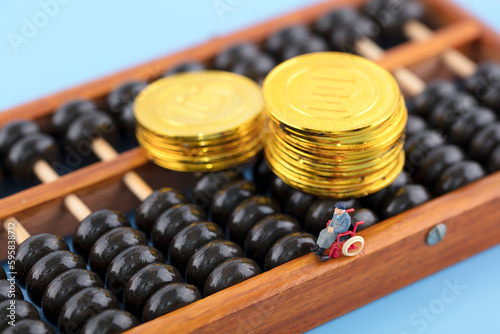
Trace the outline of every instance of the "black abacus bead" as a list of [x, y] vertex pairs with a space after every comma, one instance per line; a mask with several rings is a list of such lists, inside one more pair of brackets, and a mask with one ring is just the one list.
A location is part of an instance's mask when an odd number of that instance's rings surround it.
[[77, 292], [89, 287], [96, 287], [103, 288], [104, 286], [102, 281], [96, 273], [83, 269], [73, 269], [66, 271], [54, 278], [47, 287], [43, 295], [42, 304], [43, 313], [47, 320], [53, 324], [57, 325], [60, 312], [66, 301]]
[[108, 266], [117, 255], [122, 251], [130, 247], [138, 245], [147, 245], [148, 241], [144, 233], [138, 230], [127, 227], [120, 227], [111, 230], [102, 235], [94, 244], [90, 252], [89, 259], [89, 267], [95, 272], [104, 280]]
[[285, 204], [285, 211], [289, 213], [290, 215], [294, 217], [302, 224], [304, 224], [307, 212], [314, 202], [316, 198], [312, 195], [308, 194], [296, 189], [292, 189], [289, 194], [289, 196]]
[[389, 199], [383, 207], [381, 211], [381, 215], [383, 219], [389, 218], [415, 207], [428, 201], [432, 199], [432, 197], [428, 190], [424, 186], [417, 184], [413, 184], [411, 185], [407, 185], [403, 187], [396, 192], [393, 197]]
[[267, 253], [264, 267], [266, 271], [311, 252], [311, 248], [315, 246], [316, 242], [316, 237], [306, 232], [296, 232], [285, 235], [276, 242]]
[[247, 234], [254, 225], [263, 218], [270, 215], [277, 214], [281, 212], [279, 205], [271, 198], [259, 195], [250, 198], [244, 201], [236, 207], [229, 217], [228, 219], [227, 228], [229, 235], [229, 239], [241, 245], [243, 245]]
[[82, 156], [88, 156], [92, 152], [91, 143], [98, 138], [102, 138], [110, 143], [116, 142], [118, 135], [118, 129], [115, 125], [113, 119], [106, 113], [99, 111], [94, 111], [80, 116], [73, 120], [66, 132], [65, 139], [65, 143], [79, 154]]
[[65, 133], [72, 122], [81, 115], [86, 114], [98, 110], [97, 106], [92, 101], [88, 100], [74, 100], [64, 104], [57, 109], [53, 115], [51, 119], [51, 132], [56, 135], [61, 135]]
[[313, 204], [308, 211], [306, 215], [305, 222], [305, 230], [313, 234], [314, 235], [318, 235], [322, 229], [324, 229], [328, 220], [332, 219], [335, 205], [339, 202], [345, 203], [347, 209], [352, 208], [356, 209], [360, 207], [359, 202], [355, 199], [340, 200], [336, 200], [318, 199]]
[[137, 96], [143, 89], [147, 87], [147, 82], [143, 81], [132, 81], [121, 85], [110, 93], [107, 98], [107, 103], [112, 113], [118, 116], [122, 113], [124, 107], [134, 101]]
[[379, 222], [380, 220], [378, 216], [375, 212], [371, 210], [366, 208], [361, 208], [363, 209], [356, 210], [352, 215], [352, 224], [350, 225], [354, 226], [356, 222], [364, 221], [364, 224], [362, 224], [358, 225], [357, 230], [358, 231], [364, 230], [365, 229]]
[[244, 257], [244, 253], [240, 246], [233, 242], [225, 240], [214, 240], [204, 245], [197, 250], [190, 259], [187, 265], [186, 274], [186, 281], [196, 286], [202, 292], [206, 281], [211, 272], [215, 269], [216, 266], [228, 259], [236, 257]]
[[45, 134], [39, 133], [32, 133], [18, 140], [11, 148], [7, 156], [6, 167], [13, 173], [25, 180], [33, 179], [33, 167], [36, 162], [40, 160], [44, 160], [50, 164], [57, 160], [59, 157], [60, 153], [57, 142], [51, 137]]
[[126, 284], [123, 302], [126, 310], [130, 311], [133, 314], [140, 320], [142, 317], [142, 312], [147, 301], [153, 293], [165, 285], [176, 282], [182, 282], [182, 276], [175, 267], [165, 264], [154, 263], [146, 266], [135, 273]]
[[211, 215], [212, 221], [223, 227], [225, 226], [228, 218], [231, 213], [238, 204], [256, 194], [255, 184], [246, 180], [238, 180], [231, 183], [219, 191], [217, 195], [214, 198], [211, 204]]
[[457, 122], [453, 123], [449, 131], [450, 140], [453, 144], [464, 146], [469, 143], [473, 136], [481, 129], [492, 123], [496, 121], [496, 116], [494, 112], [487, 108], [482, 107], [478, 107], [474, 112], [467, 116], [458, 120]]
[[418, 115], [410, 114], [408, 117], [406, 127], [406, 134], [408, 138], [409, 138], [427, 129], [427, 125], [424, 119]]
[[209, 222], [200, 222], [198, 223], [194, 223], [185, 228], [174, 237], [169, 248], [169, 255], [170, 263], [177, 268], [183, 275], [185, 273], [188, 261], [198, 248], [211, 241], [219, 239], [225, 239], [225, 235], [222, 229], [217, 224]]
[[7, 124], [0, 129], [0, 155], [6, 156], [13, 145], [22, 138], [28, 135], [41, 132], [40, 128], [37, 123], [33, 121], [23, 120], [17, 120], [19, 121], [14, 121]]
[[497, 62], [489, 61], [479, 64], [477, 70], [472, 76], [465, 80], [465, 88], [483, 104], [497, 111], [497, 113], [500, 109], [500, 66]]
[[242, 75], [252, 79], [257, 82], [264, 80], [268, 73], [276, 66], [276, 62], [273, 57], [266, 53], [262, 52], [257, 55], [249, 59], [241, 60], [235, 63], [231, 70], [233, 72]]
[[314, 30], [326, 37], [329, 37], [334, 30], [338, 25], [344, 25], [354, 21], [359, 18], [359, 13], [353, 8], [343, 8], [332, 11], [321, 17], [316, 22], [314, 26]]
[[122, 108], [122, 112], [119, 116], [118, 118], [121, 125], [125, 130], [127, 134], [133, 135], [131, 134], [135, 133], [135, 131], [136, 125], [134, 113], [134, 103], [130, 103], [128, 104]]
[[[7, 276], [5, 271], [4, 268], [0, 266], [0, 279], [7, 279]], [[16, 268], [17, 270], [17, 267]]]
[[258, 189], [260, 193], [266, 193], [269, 187], [271, 179], [275, 176], [274, 175], [269, 166], [263, 154], [261, 154], [253, 167], [253, 180]]
[[485, 127], [476, 133], [472, 139], [468, 149], [468, 152], [473, 159], [483, 162], [487, 161], [490, 154], [500, 143], [500, 123], [496, 122]]
[[62, 251], [55, 251], [48, 254], [43, 257], [33, 265], [27, 277], [27, 292], [30, 299], [35, 305], [40, 306], [42, 301], [43, 295], [47, 287], [57, 276], [70, 269], [85, 269], [86, 267], [85, 261], [77, 254], [64, 250]]
[[119, 309], [119, 304], [115, 295], [110, 291], [102, 288], [90, 287], [82, 290], [70, 297], [61, 310], [58, 323], [61, 333], [72, 333], [77, 334], [81, 333], [82, 329], [90, 318], [99, 314], [108, 309]]
[[500, 146], [498, 146], [491, 152], [487, 165], [488, 171], [492, 173], [500, 170]]
[[192, 303], [202, 298], [200, 291], [192, 285], [183, 283], [173, 283], [165, 286], [158, 290], [150, 297], [145, 306], [143, 311], [142, 318], [144, 322], [152, 320], [160, 316]]
[[51, 326], [39, 320], [25, 319], [24, 320], [16, 321], [14, 326], [10, 326], [1, 333], [5, 334], [55, 334], [55, 332]]
[[229, 170], [225, 171], [204, 174], [204, 176], [200, 178], [196, 184], [193, 189], [193, 203], [206, 210], [208, 209], [213, 199], [221, 189], [225, 187], [232, 182], [238, 179], [242, 178], [241, 174], [234, 171]]
[[258, 264], [253, 260], [246, 258], [231, 258], [219, 264], [210, 274], [207, 278], [204, 288], [204, 295], [208, 296], [229, 287], [246, 280], [261, 273], [261, 270]]
[[[10, 281], [8, 281], [5, 279], [0, 280], [0, 302], [4, 300], [13, 299], [20, 300], [24, 300], [23, 294], [21, 290], [17, 284], [13, 283], [12, 285]], [[11, 289], [12, 286], [12, 291]]]
[[259, 55], [261, 51], [257, 47], [254, 43], [243, 43], [231, 47], [225, 50], [217, 55], [214, 60], [214, 65], [216, 69], [223, 70], [230, 70], [234, 65], [240, 61], [251, 59]]
[[308, 27], [304, 25], [296, 25], [289, 27], [285, 28], [270, 36], [267, 40], [265, 45], [267, 50], [276, 55], [281, 56], [286, 48], [290, 45], [294, 45], [301, 44], [306, 41], [312, 36]]
[[416, 167], [420, 166], [428, 155], [432, 152], [438, 147], [445, 143], [445, 139], [439, 130], [429, 129], [421, 132], [415, 135], [407, 140], [404, 145], [404, 149], [406, 154], [406, 159], [405, 163], [406, 167], [411, 173], [415, 172]]
[[88, 259], [90, 251], [95, 242], [105, 233], [110, 230], [119, 227], [130, 227], [130, 223], [127, 217], [121, 212], [109, 210], [100, 210], [92, 213], [80, 222], [73, 236], [72, 241], [74, 250], [85, 259]]
[[283, 181], [282, 179], [277, 176], [275, 176], [271, 181], [271, 196], [279, 203], [281, 207], [284, 207], [289, 197], [289, 193], [294, 189]]
[[109, 309], [89, 319], [85, 325], [82, 329], [81, 334], [118, 334], [133, 328], [139, 325], [139, 323], [136, 317], [130, 313], [122, 310], [113, 309]]
[[413, 105], [412, 103], [411, 113], [424, 117], [430, 114], [436, 104], [446, 97], [455, 95], [457, 91], [456, 85], [449, 81], [436, 80], [428, 83], [424, 91], [413, 99]]
[[17, 324], [18, 321], [25, 319], [40, 320], [40, 317], [38, 311], [35, 306], [30, 303], [26, 301], [18, 300], [6, 300], [0, 303], [0, 331], [3, 333], [6, 329], [10, 327], [9, 322], [13, 321]]
[[117, 255], [110, 264], [106, 273], [106, 287], [114, 293], [115, 293], [119, 300], [121, 300], [123, 295], [124, 289], [130, 278], [139, 270], [149, 264], [156, 263], [164, 263], [165, 260], [161, 252], [154, 248], [149, 246], [138, 245], [128, 248]]
[[245, 242], [245, 250], [248, 257], [253, 259], [263, 267], [267, 252], [268, 252], [276, 241], [287, 234], [302, 231], [298, 222], [294, 217], [287, 215], [280, 214], [276, 215], [273, 215], [266, 217], [253, 226], [247, 235]]
[[172, 240], [182, 229], [183, 229], [193, 223], [197, 222], [206, 221], [206, 215], [204, 211], [194, 204], [179, 204], [172, 207], [160, 215], [154, 224], [151, 232], [153, 245], [161, 251], [166, 257]]
[[451, 166], [444, 171], [439, 178], [435, 186], [434, 191], [437, 196], [444, 194], [459, 188], [479, 179], [485, 176], [486, 172], [480, 164], [474, 161], [465, 160], [457, 163]]
[[281, 59], [285, 60], [304, 54], [316, 52], [324, 52], [329, 50], [329, 45], [322, 37], [311, 34], [309, 38], [305, 40], [298, 44], [289, 44], [283, 49]]
[[381, 25], [384, 35], [390, 37], [399, 36], [402, 34], [404, 25], [409, 21], [415, 19], [421, 19], [424, 15], [425, 11], [423, 5], [420, 1], [408, 0], [371, 0], [364, 6], [363, 11], [369, 15]]
[[333, 22], [333, 29], [329, 37], [329, 40], [333, 49], [338, 51], [355, 53], [357, 41], [363, 38], [369, 38], [373, 40], [378, 40], [380, 33], [380, 29], [378, 25], [370, 19], [356, 12], [356, 18], [347, 22], [346, 18], [351, 16], [354, 14], [348, 12], [354, 10], [350, 8], [336, 10], [342, 14], [337, 14], [343, 19]]
[[179, 204], [188, 203], [188, 199], [184, 193], [174, 188], [166, 187], [155, 191], [143, 201], [137, 210], [135, 216], [135, 220], [138, 228], [144, 231], [148, 236], [150, 233], [153, 225], [160, 215], [172, 207]]
[[427, 156], [422, 166], [418, 168], [415, 178], [416, 181], [431, 189], [443, 171], [448, 168], [448, 167], [466, 159], [465, 153], [458, 146], [452, 145], [444, 145], [437, 148]]
[[15, 267], [17, 274], [16, 279], [20, 286], [24, 288], [26, 285], [26, 279], [31, 268], [36, 262], [44, 256], [54, 251], [63, 250], [69, 250], [69, 246], [64, 239], [56, 235], [48, 234], [45, 233], [32, 236], [19, 245], [16, 255]]
[[191, 62], [186, 62], [175, 66], [166, 71], [162, 76], [165, 77], [180, 73], [202, 71], [206, 69], [206, 66], [202, 63], [194, 61], [189, 61]]
[[457, 123], [462, 119], [467, 118], [474, 113], [475, 113], [478, 107], [477, 100], [470, 95], [464, 92], [459, 92], [455, 94], [444, 98], [433, 108], [430, 117], [431, 124], [438, 128], [448, 131], [456, 121]]

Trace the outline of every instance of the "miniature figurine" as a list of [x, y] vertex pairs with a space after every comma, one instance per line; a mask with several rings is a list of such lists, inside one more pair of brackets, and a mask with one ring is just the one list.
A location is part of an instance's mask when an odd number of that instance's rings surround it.
[[326, 228], [321, 231], [318, 238], [317, 243], [312, 250], [322, 261], [328, 260], [330, 256], [326, 255], [322, 255], [324, 251], [337, 240], [337, 236], [342, 233], [347, 232], [351, 224], [351, 218], [346, 211], [346, 205], [340, 202], [335, 205], [334, 213], [332, 218]]

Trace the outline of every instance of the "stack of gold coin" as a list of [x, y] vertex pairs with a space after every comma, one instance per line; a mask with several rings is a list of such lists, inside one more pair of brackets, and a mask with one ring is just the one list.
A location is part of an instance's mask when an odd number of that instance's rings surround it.
[[161, 166], [172, 170], [196, 172], [223, 170], [248, 162], [263, 148], [266, 124], [265, 106], [260, 87], [250, 79], [233, 73], [218, 71], [204, 71], [179, 74], [158, 80], [147, 87], [137, 98], [134, 105], [134, 114], [137, 124], [136, 133], [139, 143], [149, 159]]
[[392, 183], [401, 172], [404, 164], [404, 130], [407, 118], [405, 103], [395, 80], [386, 70], [363, 58], [346, 53], [326, 52], [304, 55], [288, 60], [276, 67], [265, 79], [263, 90], [269, 118], [269, 134], [265, 149], [265, 154], [271, 168], [287, 184], [317, 196], [339, 198], [361, 197], [382, 189]]

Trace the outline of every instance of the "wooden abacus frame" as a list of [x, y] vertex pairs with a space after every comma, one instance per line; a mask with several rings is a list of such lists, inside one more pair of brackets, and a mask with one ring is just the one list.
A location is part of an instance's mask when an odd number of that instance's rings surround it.
[[[345, 257], [321, 263], [311, 253], [133, 329], [127, 333], [190, 332], [302, 332], [328, 321], [488, 248], [500, 243], [500, 173], [497, 172], [458, 190], [438, 198], [360, 232], [365, 239], [365, 247], [360, 254], [352, 258]], [[66, 175], [51, 183], [39, 185], [0, 200], [0, 220], [13, 216], [19, 219], [31, 234], [46, 232], [69, 236], [78, 223], [60, 204], [65, 195], [77, 193], [93, 211], [106, 208], [127, 211], [137, 207], [139, 203], [132, 193], [126, 191], [121, 181], [122, 174], [136, 169], [153, 188], [169, 185], [184, 187], [193, 184], [194, 176], [163, 170], [147, 161], [138, 147], [119, 155], [117, 159], [93, 164]], [[254, 27], [130, 69], [11, 109], [0, 114], [0, 126], [20, 117], [37, 120], [45, 126], [50, 115], [60, 104], [75, 98], [87, 98], [102, 102], [107, 93], [124, 81], [135, 79], [153, 80], [168, 68], [188, 59], [207, 62], [218, 52], [227, 47], [242, 41], [262, 42], [266, 36], [286, 26], [298, 23], [310, 23], [328, 11], [343, 6], [360, 6], [365, 0], [333, 0], [267, 22]], [[437, 71], [442, 76], [439, 57], [444, 51], [456, 47], [474, 59], [495, 59], [499, 62], [500, 36], [448, 0], [421, 0], [426, 4], [427, 14], [441, 26], [429, 40], [417, 42], [406, 42], [387, 51], [379, 64], [389, 70], [404, 66], [409, 67], [422, 77], [427, 78]], [[430, 229], [440, 223], [447, 224], [447, 234], [441, 242], [433, 246], [426, 245], [425, 238]], [[475, 222], [470, 222], [465, 213], [474, 210]], [[2, 238], [0, 248], [6, 250], [6, 238]]]

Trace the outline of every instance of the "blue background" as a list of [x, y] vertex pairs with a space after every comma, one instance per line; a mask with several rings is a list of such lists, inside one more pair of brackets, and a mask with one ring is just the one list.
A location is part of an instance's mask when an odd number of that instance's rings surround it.
[[[3, 0], [0, 7], [0, 111], [8, 108], [150, 60], [205, 41], [213, 37], [226, 34], [320, 1], [314, 0], [221, 0], [220, 2], [232, 4], [229, 11], [220, 14], [214, 7], [217, 0], [201, 0], [95, 1], [60, 0], [61, 4], [54, 6], [54, 0]], [[500, 333], [500, 318], [498, 314], [500, 303], [499, 275], [500, 245], [420, 281], [315, 329], [310, 333], [342, 332], [375, 333], [411, 334], [416, 333]], [[454, 0], [499, 31], [498, 13], [500, 5], [492, 1]], [[448, 284], [456, 282], [463, 288], [454, 294], [445, 293], [447, 304], [441, 295]], [[29, 22], [35, 21], [41, 26], [29, 31]], [[43, 7], [51, 16], [40, 14]], [[425, 309], [430, 310], [427, 318], [422, 315]]]

